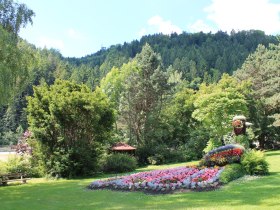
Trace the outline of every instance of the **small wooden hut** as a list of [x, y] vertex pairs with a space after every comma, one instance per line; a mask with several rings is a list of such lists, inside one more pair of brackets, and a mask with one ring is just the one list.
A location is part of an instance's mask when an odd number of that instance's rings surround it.
[[131, 146], [127, 144], [122, 142], [119, 142], [117, 143], [111, 147], [111, 151], [115, 152], [124, 153], [128, 154], [135, 155], [135, 152], [136, 148]]

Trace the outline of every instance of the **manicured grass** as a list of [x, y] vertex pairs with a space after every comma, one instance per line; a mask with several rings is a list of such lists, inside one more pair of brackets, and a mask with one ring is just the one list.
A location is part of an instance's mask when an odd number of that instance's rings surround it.
[[[272, 152], [267, 152], [267, 159], [270, 165], [270, 175], [263, 177], [247, 177], [234, 181], [218, 190], [209, 192], [192, 192], [157, 195], [148, 195], [141, 192], [122, 192], [106, 190], [102, 190], [94, 191], [85, 189], [86, 186], [97, 178], [92, 178], [76, 180], [47, 181], [43, 179], [35, 179], [24, 185], [17, 185], [5, 187], [0, 187], [0, 209], [10, 210], [25, 209], [42, 209], [46, 210], [67, 209], [82, 209], [171, 209], [247, 209], [280, 209], [280, 151], [274, 151]], [[185, 163], [161, 166], [151, 166], [146, 168], [138, 169], [140, 171], [166, 168], [187, 165]]]

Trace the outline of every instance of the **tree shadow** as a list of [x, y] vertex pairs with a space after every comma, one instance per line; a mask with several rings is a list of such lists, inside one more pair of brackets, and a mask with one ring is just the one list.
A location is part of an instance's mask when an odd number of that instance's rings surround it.
[[[268, 156], [280, 156], [280, 151], [275, 152], [275, 150], [273, 153], [269, 153], [269, 152], [264, 155]], [[270, 152], [272, 152], [271, 150]]]

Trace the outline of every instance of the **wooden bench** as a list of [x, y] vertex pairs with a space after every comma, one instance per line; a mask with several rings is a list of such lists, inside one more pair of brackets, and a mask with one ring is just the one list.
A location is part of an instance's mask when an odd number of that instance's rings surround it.
[[23, 184], [27, 182], [28, 179], [30, 179], [30, 178], [26, 178], [25, 174], [21, 173], [11, 173], [9, 174], [0, 174], [0, 185], [4, 185], [4, 186], [8, 184], [10, 182], [19, 182], [23, 183]]

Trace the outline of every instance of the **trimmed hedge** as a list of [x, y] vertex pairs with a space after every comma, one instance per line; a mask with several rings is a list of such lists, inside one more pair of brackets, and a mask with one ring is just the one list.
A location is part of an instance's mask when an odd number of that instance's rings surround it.
[[225, 184], [229, 182], [239, 178], [245, 175], [246, 173], [242, 165], [240, 164], [235, 163], [233, 164], [227, 165], [224, 170], [221, 174], [220, 178], [219, 179], [221, 183]]

